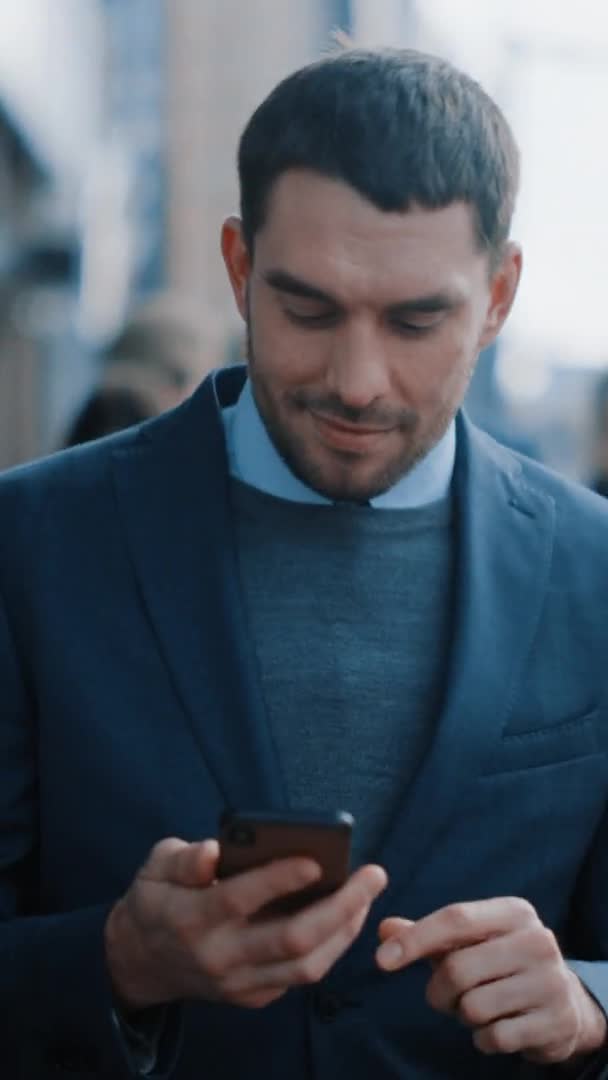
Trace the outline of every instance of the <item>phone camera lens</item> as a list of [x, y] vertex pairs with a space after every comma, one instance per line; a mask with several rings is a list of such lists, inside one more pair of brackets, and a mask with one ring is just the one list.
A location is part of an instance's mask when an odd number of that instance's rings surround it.
[[231, 843], [240, 846], [252, 846], [255, 842], [255, 832], [253, 828], [249, 826], [240, 824], [233, 827], [230, 831], [229, 839]]

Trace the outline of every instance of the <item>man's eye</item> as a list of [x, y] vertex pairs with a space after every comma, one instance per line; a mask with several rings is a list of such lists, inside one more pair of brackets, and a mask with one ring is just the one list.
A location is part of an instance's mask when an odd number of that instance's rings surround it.
[[336, 317], [336, 312], [332, 309], [307, 306], [296, 306], [291, 305], [284, 307], [284, 312], [291, 321], [302, 326], [315, 327], [322, 327], [330, 324]]
[[425, 319], [404, 320], [400, 319], [391, 319], [391, 325], [400, 333], [414, 335], [427, 333], [438, 327], [442, 321], [441, 316], [435, 315]]

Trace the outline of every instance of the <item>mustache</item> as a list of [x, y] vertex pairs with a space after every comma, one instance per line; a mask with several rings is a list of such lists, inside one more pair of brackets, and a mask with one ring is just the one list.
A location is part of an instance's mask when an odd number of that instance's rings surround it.
[[368, 427], [383, 428], [398, 428], [404, 431], [411, 431], [417, 426], [418, 416], [414, 410], [406, 409], [389, 409], [376, 405], [372, 405], [360, 408], [345, 404], [337, 394], [316, 395], [303, 391], [295, 391], [291, 396], [292, 403], [299, 409], [312, 411], [325, 418]]

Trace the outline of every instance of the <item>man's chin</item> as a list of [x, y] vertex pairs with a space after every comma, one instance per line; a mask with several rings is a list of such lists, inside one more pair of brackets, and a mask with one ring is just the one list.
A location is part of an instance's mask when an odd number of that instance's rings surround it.
[[341, 502], [367, 502], [389, 490], [400, 478], [403, 473], [395, 477], [368, 477], [359, 479], [353, 475], [337, 477], [320, 471], [305, 478], [300, 472], [300, 479], [319, 494], [332, 501]]
[[304, 447], [286, 446], [275, 444], [287, 465], [300, 481], [324, 497], [332, 501], [366, 502], [388, 491], [421, 459], [416, 447], [412, 447], [398, 459], [390, 458], [384, 462], [367, 458], [359, 453], [330, 451], [325, 452], [303, 453]]

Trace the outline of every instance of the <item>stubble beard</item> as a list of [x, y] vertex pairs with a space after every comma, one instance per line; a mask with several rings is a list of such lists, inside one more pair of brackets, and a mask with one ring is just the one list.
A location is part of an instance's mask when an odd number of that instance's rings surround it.
[[[410, 410], [400, 410], [398, 426], [406, 440], [410, 436], [401, 454], [397, 454], [365, 479], [359, 479], [354, 471], [361, 456], [354, 452], [335, 452], [336, 479], [333, 483], [327, 476], [323, 464], [312, 459], [304, 438], [293, 428], [289, 428], [260, 369], [254, 348], [251, 321], [247, 319], [247, 356], [252, 388], [257, 407], [273, 445], [292, 473], [303, 483], [328, 499], [339, 501], [366, 501], [386, 492], [413, 469], [441, 439], [453, 418], [456, 409], [446, 409], [438, 415], [431, 429], [422, 440], [416, 438], [416, 430], [419, 425], [418, 415]], [[334, 395], [319, 396], [297, 391], [292, 394], [286, 407], [292, 410], [309, 410], [311, 405], [319, 410], [351, 423], [370, 423], [371, 417], [342, 404]]]

